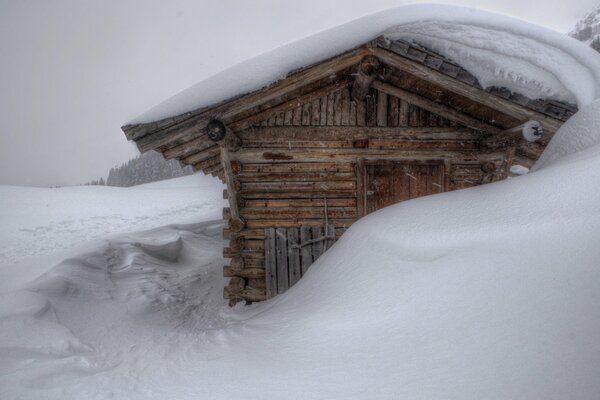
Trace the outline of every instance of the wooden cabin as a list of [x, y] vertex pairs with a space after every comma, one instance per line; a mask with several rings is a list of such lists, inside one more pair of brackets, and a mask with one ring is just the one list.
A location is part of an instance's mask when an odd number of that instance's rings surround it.
[[[242, 300], [249, 302], [265, 300], [285, 291], [299, 280], [314, 261], [358, 218], [391, 204], [431, 194], [471, 187], [508, 178], [512, 165], [531, 166], [540, 155], [551, 136], [577, 110], [571, 105], [525, 97], [501, 88], [482, 89], [475, 77], [456, 63], [417, 45], [378, 38], [371, 42], [300, 70], [290, 72], [287, 77], [259, 90], [214, 105], [150, 123], [123, 126], [128, 140], [134, 140], [141, 151], [155, 150], [197, 170], [220, 178], [228, 186], [224, 194], [230, 206], [222, 211], [228, 223], [222, 236], [230, 242], [223, 255], [231, 261], [224, 268], [224, 275], [231, 278], [223, 294], [233, 304]], [[528, 120], [538, 136], [536, 141], [526, 141], [519, 132]]]

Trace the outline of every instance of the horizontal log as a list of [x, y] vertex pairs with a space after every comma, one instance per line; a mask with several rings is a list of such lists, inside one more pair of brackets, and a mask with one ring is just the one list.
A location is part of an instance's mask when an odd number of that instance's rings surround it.
[[[230, 300], [230, 306], [235, 304], [236, 301], [247, 301], [254, 302], [263, 301], [267, 299], [266, 292], [265, 290], [261, 290], [254, 288], [247, 288], [239, 292], [231, 292], [226, 286], [224, 289], [224, 298]], [[232, 304], [231, 300], [235, 300]]]
[[262, 199], [246, 200], [246, 207], [253, 208], [258, 208], [263, 207], [267, 208], [276, 207], [324, 207], [326, 202], [328, 207], [356, 207], [356, 198], [325, 199], [321, 198], [313, 199]]
[[281, 156], [281, 158], [274, 157], [272, 152], [259, 149], [241, 149], [235, 154], [235, 158], [243, 163], [255, 163], [261, 160], [273, 162], [282, 162], [289, 163], [293, 161], [302, 162], [329, 162], [333, 161], [342, 163], [355, 162], [357, 158], [367, 157], [371, 158], [386, 157], [396, 157], [420, 159], [424, 158], [453, 159], [460, 160], [468, 155], [477, 159], [487, 160], [490, 154], [498, 153], [494, 149], [489, 152], [481, 151], [474, 152], [468, 149], [463, 151], [451, 150], [436, 150], [428, 149], [418, 150], [410, 149], [400, 151], [396, 149], [318, 149], [288, 150], [275, 153]]
[[292, 191], [288, 192], [284, 191], [280, 192], [248, 192], [242, 195], [245, 201], [256, 199], [284, 199], [293, 198], [302, 199], [325, 198], [330, 199], [341, 198], [356, 197], [356, 191], [354, 188], [349, 190], [331, 190], [319, 192], [300, 191]]
[[247, 287], [252, 288], [260, 290], [266, 290], [266, 281], [264, 277], [262, 279], [260, 278], [248, 278], [247, 281]]
[[[308, 219], [325, 218], [325, 208], [308, 207], [286, 208], [276, 208], [244, 208], [241, 212], [242, 217], [248, 222], [251, 220], [264, 219]], [[327, 217], [332, 219], [341, 218], [357, 218], [357, 211], [355, 207], [327, 207]]]
[[202, 151], [215, 145], [208, 137], [209, 136], [205, 134], [190, 141], [185, 142], [181, 144], [167, 149], [163, 152], [163, 156], [167, 159], [180, 158], [184, 158], [196, 152]]
[[254, 278], [263, 278], [264, 280], [265, 274], [265, 268], [247, 268], [239, 270], [233, 269], [231, 267], [225, 266], [223, 269], [223, 277], [231, 277]]
[[299, 173], [322, 172], [355, 172], [355, 163], [327, 163], [323, 162], [317, 163], [295, 163], [252, 163], [242, 164], [241, 169], [243, 173]]
[[214, 159], [221, 154], [219, 146], [213, 144], [213, 146], [203, 150], [181, 159], [181, 162], [187, 165], [193, 165], [207, 160]]
[[356, 180], [356, 175], [354, 171], [350, 172], [344, 172], [340, 173], [334, 172], [326, 172], [318, 173], [320, 172], [307, 173], [303, 172], [287, 173], [243, 173], [238, 175], [238, 179], [242, 184], [246, 182], [279, 182], [283, 181], [288, 182], [300, 182], [305, 181], [310, 182], [333, 181], [351, 181]]
[[[287, 220], [253, 220], [247, 221], [247, 227], [250, 229], [281, 228], [290, 228], [301, 227], [302, 225], [311, 226], [324, 226], [324, 217], [319, 219], [304, 219], [299, 221]], [[334, 225], [338, 230], [338, 227], [343, 228], [347, 228], [353, 224], [356, 220], [354, 217], [350, 219], [329, 219], [328, 223]]]
[[341, 190], [356, 190], [356, 180], [352, 181], [322, 181], [318, 182], [290, 181], [286, 182], [282, 181], [260, 182], [241, 182], [241, 188], [240, 193], [243, 197], [246, 193], [282, 192], [298, 191], [319, 192]]
[[439, 127], [359, 127], [349, 126], [345, 127], [327, 126], [302, 127], [292, 126], [263, 126], [247, 129], [238, 133], [244, 143], [253, 142], [277, 142], [285, 144], [290, 141], [324, 141], [347, 140], [352, 141], [366, 139], [431, 140], [435, 139], [444, 140], [475, 140], [481, 138], [481, 133], [465, 128]]

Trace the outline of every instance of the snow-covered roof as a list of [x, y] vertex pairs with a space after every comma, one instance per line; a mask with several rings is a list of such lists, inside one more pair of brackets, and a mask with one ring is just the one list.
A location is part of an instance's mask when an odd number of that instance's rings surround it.
[[404, 6], [376, 13], [279, 48], [227, 69], [195, 85], [167, 100], [133, 120], [129, 124], [146, 123], [212, 105], [230, 98], [259, 89], [285, 77], [288, 72], [320, 61], [362, 44], [382, 35], [390, 39], [401, 39], [421, 44], [452, 60], [460, 60], [460, 64], [476, 77], [483, 87], [500, 86], [532, 98], [543, 98], [577, 103], [581, 107], [600, 97], [600, 55], [576, 40], [565, 35], [530, 23], [491, 13], [468, 8], [444, 5], [421, 5]]

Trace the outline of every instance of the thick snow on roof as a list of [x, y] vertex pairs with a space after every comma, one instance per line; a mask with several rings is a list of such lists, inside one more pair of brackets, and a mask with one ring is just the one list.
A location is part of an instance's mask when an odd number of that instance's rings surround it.
[[477, 77], [483, 86], [498, 85], [531, 97], [549, 98], [586, 105], [600, 96], [600, 55], [578, 41], [563, 34], [530, 23], [484, 11], [455, 6], [426, 4], [402, 6], [365, 17], [276, 49], [225, 70], [195, 85], [158, 105], [129, 123], [149, 122], [211, 105], [243, 93], [254, 91], [286, 76], [288, 72], [320, 61], [367, 42], [381, 35], [394, 39], [413, 40], [459, 63]]

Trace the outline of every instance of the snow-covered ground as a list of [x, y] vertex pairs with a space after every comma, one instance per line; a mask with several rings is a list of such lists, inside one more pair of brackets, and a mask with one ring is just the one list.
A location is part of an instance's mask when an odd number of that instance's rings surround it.
[[176, 179], [138, 186], [134, 188], [124, 188], [97, 186], [86, 186], [51, 188], [0, 186], [0, 268], [5, 264], [17, 262], [29, 257], [42, 256], [108, 235], [146, 229], [198, 219], [217, 219], [221, 217], [223, 203], [221, 191], [225, 187], [217, 179], [199, 174]]
[[[357, 222], [312, 268], [306, 276], [287, 293], [265, 303], [228, 310], [222, 297], [221, 220], [201, 222], [194, 216], [187, 225], [172, 225], [147, 231], [120, 235], [75, 250], [55, 264], [37, 258], [37, 268], [0, 268], [0, 281], [13, 280], [12, 287], [0, 289], [0, 399], [393, 399], [600, 399], [600, 247], [597, 243], [600, 233], [600, 99], [578, 114], [559, 131], [547, 157], [533, 173], [494, 184], [412, 200], [379, 211]], [[205, 198], [220, 195], [219, 185], [197, 198], [213, 207]], [[165, 207], [173, 201], [165, 195], [161, 201]]]

